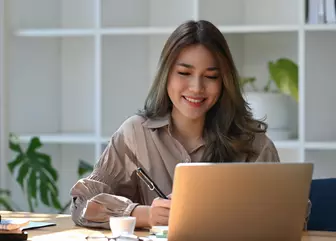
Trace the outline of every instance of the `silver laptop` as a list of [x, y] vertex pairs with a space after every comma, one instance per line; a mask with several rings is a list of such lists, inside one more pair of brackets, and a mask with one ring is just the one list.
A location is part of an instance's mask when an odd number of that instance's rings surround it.
[[168, 241], [184, 241], [188, 240], [199, 241], [227, 240], [232, 241], [297, 241], [301, 240], [305, 219], [313, 170], [313, 164], [309, 163], [229, 163], [217, 164], [195, 163], [177, 164], [175, 172], [168, 232]]

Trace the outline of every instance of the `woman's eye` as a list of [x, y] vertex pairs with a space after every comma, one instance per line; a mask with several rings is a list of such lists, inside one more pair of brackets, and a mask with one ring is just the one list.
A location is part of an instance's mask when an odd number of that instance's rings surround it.
[[179, 76], [180, 75], [186, 76], [191, 74], [187, 72], [186, 72], [178, 72]]
[[211, 79], [217, 79], [219, 77], [217, 76], [205, 76], [206, 78]]

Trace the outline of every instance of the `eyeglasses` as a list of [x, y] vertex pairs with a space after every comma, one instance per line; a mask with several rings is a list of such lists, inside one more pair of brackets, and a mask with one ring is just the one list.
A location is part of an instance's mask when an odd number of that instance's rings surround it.
[[101, 236], [87, 236], [85, 239], [88, 241], [144, 241], [148, 239], [143, 239], [139, 237], [133, 235], [131, 236], [119, 236], [115, 237]]

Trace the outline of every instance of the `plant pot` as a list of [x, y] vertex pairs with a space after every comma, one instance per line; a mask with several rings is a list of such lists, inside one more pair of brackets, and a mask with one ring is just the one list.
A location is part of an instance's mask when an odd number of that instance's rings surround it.
[[253, 115], [255, 119], [264, 120], [268, 124], [268, 128], [267, 135], [273, 140], [287, 140], [291, 138], [290, 113], [290, 109], [291, 107], [290, 102], [291, 100], [289, 96], [284, 94], [279, 93], [259, 92], [245, 92], [245, 98], [249, 105], [252, 110]]

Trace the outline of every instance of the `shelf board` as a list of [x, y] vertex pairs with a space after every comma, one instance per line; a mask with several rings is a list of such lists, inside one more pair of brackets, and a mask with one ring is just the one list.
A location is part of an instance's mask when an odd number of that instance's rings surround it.
[[113, 27], [109, 28], [102, 28], [100, 31], [102, 35], [168, 35], [172, 33], [175, 29], [175, 27]]
[[[60, 37], [83, 36], [94, 36], [95, 34], [108, 35], [169, 35], [174, 31], [176, 27], [159, 27], [145, 26], [143, 27], [111, 27], [96, 29], [68, 29], [64, 28], [36, 29], [22, 29], [15, 32], [15, 35], [22, 37]], [[230, 26], [217, 26], [222, 33], [256, 33], [279, 32], [293, 32], [298, 31], [299, 27], [298, 25], [245, 25], [234, 25]]]
[[29, 143], [32, 137], [36, 136], [39, 137], [42, 143], [59, 144], [92, 144], [97, 142], [97, 138], [92, 134], [93, 135], [87, 134], [35, 134], [31, 135], [18, 135], [20, 142], [25, 143]]
[[306, 24], [304, 27], [305, 30], [308, 31], [336, 31], [336, 24]]
[[336, 142], [334, 141], [322, 141], [318, 142], [306, 142], [305, 145], [305, 149], [316, 150], [336, 150]]
[[[223, 26], [219, 25], [218, 28], [222, 33], [249, 33], [272, 32], [292, 32], [300, 30], [298, 25], [251, 25], [245, 26], [241, 25]], [[100, 30], [103, 35], [152, 35], [169, 34], [174, 31], [176, 27], [131, 27], [127, 28], [104, 28]]]
[[[38, 136], [43, 143], [60, 144], [79, 144], [83, 143], [92, 144], [99, 142], [102, 144], [107, 144], [111, 138], [109, 137], [96, 138], [94, 135], [86, 134], [36, 134], [32, 135], [19, 135], [19, 140], [23, 143], [28, 143], [33, 136]], [[305, 149], [318, 150], [336, 150], [336, 142], [306, 142], [304, 145]], [[297, 140], [285, 140], [281, 141], [274, 141], [276, 148], [283, 149], [295, 149], [300, 147], [300, 142]]]
[[15, 35], [22, 37], [64, 37], [83, 36], [94, 36], [97, 30], [93, 29], [58, 29], [54, 28], [56, 29], [22, 29], [15, 32]]
[[[299, 141], [295, 140], [285, 140], [283, 141], [274, 141], [276, 148], [285, 149], [295, 149], [299, 147], [300, 145]], [[102, 144], [106, 144], [110, 141], [110, 137], [102, 137], [101, 140]]]
[[275, 32], [273, 33], [280, 32], [295, 32], [299, 30], [299, 25], [238, 25], [234, 26], [217, 26], [222, 33], [266, 33]]
[[300, 146], [300, 142], [297, 140], [284, 140], [282, 141], [274, 141], [274, 146], [275, 144], [276, 148], [281, 149], [295, 149], [299, 147]]

